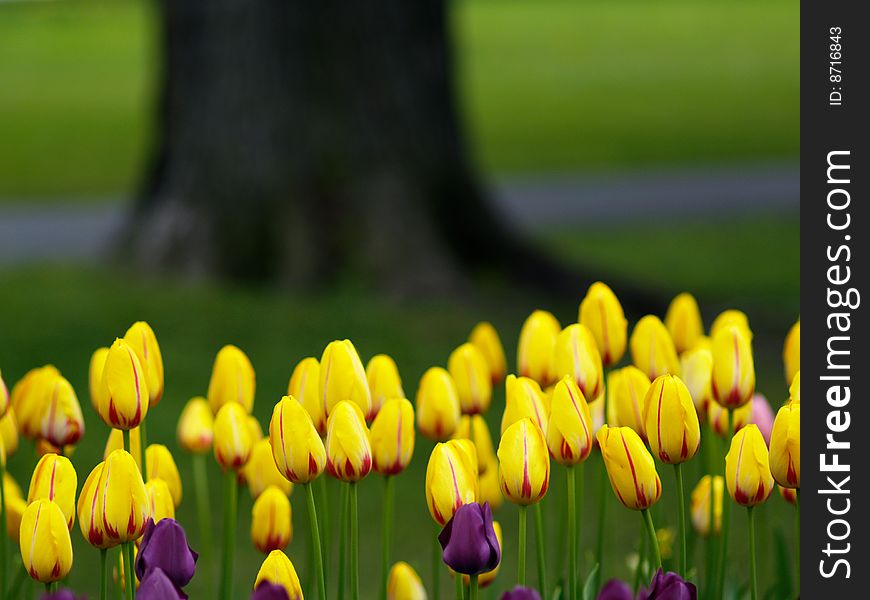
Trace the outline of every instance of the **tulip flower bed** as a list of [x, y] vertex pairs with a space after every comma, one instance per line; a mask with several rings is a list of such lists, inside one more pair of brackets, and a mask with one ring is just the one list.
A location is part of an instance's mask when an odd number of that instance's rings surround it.
[[[787, 384], [766, 383], [790, 398], [775, 415], [755, 389], [757, 350], [746, 314], [733, 310], [719, 314], [706, 336], [696, 301], [686, 293], [675, 298], [663, 320], [650, 314], [629, 325], [615, 296], [604, 284], [594, 284], [582, 300], [576, 323], [564, 326], [549, 311], [533, 311], [517, 336], [516, 362], [508, 360], [499, 332], [483, 321], [438, 365], [423, 370], [417, 382], [388, 354], [375, 354], [365, 362], [349, 340], [321, 341], [309, 358], [289, 357], [284, 389], [266, 391], [251, 359], [241, 347], [217, 344], [211, 371], [201, 374], [203, 397], [180, 398], [171, 391], [171, 363], [161, 332], [140, 321], [92, 355], [87, 386], [72, 386], [83, 377], [44, 365], [7, 381], [0, 432], [18, 482], [5, 478], [3, 505], [14, 544], [7, 541], [0, 597], [19, 597], [34, 584], [69, 586], [92, 597], [175, 598], [187, 591], [194, 597], [247, 598], [424, 598], [611, 598], [770, 597], [771, 575], [758, 577], [756, 563], [774, 571], [769, 554], [785, 553], [776, 568], [798, 555], [788, 525], [794, 521], [799, 493], [799, 323], [783, 338]], [[83, 576], [77, 572], [88, 564], [98, 567]]]

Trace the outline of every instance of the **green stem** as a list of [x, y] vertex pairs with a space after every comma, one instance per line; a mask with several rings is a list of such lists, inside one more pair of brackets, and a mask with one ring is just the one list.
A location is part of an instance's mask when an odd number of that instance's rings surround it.
[[134, 553], [133, 548], [134, 542], [127, 542], [123, 544], [125, 554], [124, 556], [125, 580], [128, 600], [133, 600], [135, 595], [135, 577], [133, 569], [133, 559]]
[[606, 526], [606, 522], [608, 486], [608, 478], [605, 464], [602, 457], [599, 475], [598, 490], [598, 526], [596, 548], [596, 556], [599, 566], [595, 579], [595, 591], [600, 588], [599, 583], [603, 580], [605, 563], [604, 550], [604, 542]]
[[800, 534], [801, 525], [800, 520], [800, 488], [796, 488], [796, 500], [795, 505], [796, 509], [795, 528], [795, 565], [796, 569], [797, 597], [800, 596], [801, 583], [800, 572], [801, 567], [800, 560], [800, 543], [801, 539]]
[[679, 574], [685, 578], [688, 569], [687, 560], [687, 529], [686, 514], [685, 497], [682, 470], [682, 464], [678, 463], [674, 465], [677, 487], [679, 507], [679, 521], [680, 551], [679, 558]]
[[132, 449], [130, 439], [130, 431], [126, 429], [122, 429], [122, 449], [127, 450], [132, 456]]
[[143, 474], [143, 478], [147, 479], [147, 465], [146, 456], [147, 444], [146, 423], [146, 419], [143, 418], [139, 425], [140, 439], [140, 458]]
[[212, 591], [212, 578], [213, 562], [211, 513], [207, 461], [205, 454], [193, 454], [192, 459], [196, 501], [198, 516], [200, 551], [200, 560], [198, 566], [202, 568], [201, 574], [206, 586], [205, 597], [211, 597]]
[[748, 520], [750, 559], [750, 580], [751, 600], [758, 600], [757, 586], [756, 557], [755, 523], [753, 506], [747, 506], [748, 516]]
[[318, 514], [322, 528], [321, 536], [322, 560], [324, 567], [329, 563], [329, 553], [328, 549], [331, 538], [330, 517], [330, 508], [327, 491], [327, 482], [326, 477], [321, 477], [317, 479], [318, 485], [318, 492], [320, 508]]
[[314, 494], [313, 490], [310, 483], [302, 485], [305, 489], [307, 500], [312, 541], [315, 558], [316, 577], [319, 595], [320, 600], [326, 600], [326, 587], [324, 571], [323, 557]]
[[441, 572], [440, 567], [442, 559], [442, 549], [438, 537], [440, 529], [436, 523], [432, 559], [432, 588], [433, 600], [440, 600], [440, 578]]
[[341, 485], [340, 505], [339, 514], [339, 556], [338, 575], [339, 579], [338, 584], [338, 600], [344, 600], [346, 580], [347, 562], [348, 530], [349, 496], [349, 487], [346, 485]]
[[639, 589], [643, 578], [643, 569], [646, 558], [646, 547], [648, 535], [647, 536], [645, 524], [641, 531], [638, 552], [638, 560], [635, 572], [635, 576], [633, 589], [633, 593], [637, 595]]
[[[721, 533], [717, 579], [717, 586], [715, 598], [720, 600], [724, 597], [725, 577], [728, 550], [730, 523], [731, 504], [727, 499], [723, 497]], [[724, 451], [725, 457], [730, 447], [731, 442], [734, 435], [734, 426], [733, 411], [727, 408], [728, 420], [728, 434], [725, 445]], [[723, 457], [722, 464], [723, 481], [726, 475], [725, 470], [725, 460]]]
[[537, 563], [537, 568], [539, 592], [543, 598], [547, 598], [546, 573], [545, 538], [545, 532], [541, 507], [541, 500], [534, 505], [534, 515], [536, 531]]
[[225, 480], [224, 511], [224, 541], [222, 571], [222, 578], [219, 599], [224, 600], [230, 600], [233, 596], [232, 590], [233, 584], [233, 574], [235, 542], [235, 537], [237, 526], [238, 485], [235, 471], [231, 469], [224, 474]]
[[358, 527], [358, 503], [357, 482], [350, 482], [350, 548], [351, 552], [350, 561], [350, 576], [352, 600], [359, 600], [360, 596], [359, 583], [359, 550]]
[[0, 523], [2, 527], [0, 530], [0, 598], [5, 598], [6, 590], [7, 562], [7, 536], [5, 532], [7, 522], [6, 505], [5, 474], [5, 465], [3, 460], [0, 460]]
[[643, 509], [641, 512], [643, 516], [649, 536], [650, 545], [653, 556], [653, 566], [657, 569], [662, 568], [662, 563], [660, 551], [655, 529], [651, 514], [648, 509]]
[[576, 512], [576, 479], [574, 466], [567, 466], [567, 488], [568, 520], [567, 524], [569, 540], [569, 544], [568, 595], [567, 600], [576, 600], [576, 575], [578, 566], [577, 563], [577, 540], [578, 534]]
[[100, 600], [107, 600], [108, 595], [107, 558], [107, 549], [103, 547], [100, 551]]
[[387, 599], [387, 583], [390, 566], [391, 535], [393, 516], [393, 477], [387, 475], [385, 480], [383, 510], [382, 527], [382, 562], [381, 585], [381, 598]]
[[715, 478], [713, 474], [715, 470], [715, 461], [714, 457], [717, 453], [718, 439], [711, 427], [705, 426], [707, 445], [707, 469], [710, 474], [710, 493], [708, 511], [709, 525], [706, 542], [705, 583], [704, 587], [705, 597], [715, 598], [714, 588], [716, 584], [716, 551], [717, 535], [715, 525]]
[[523, 505], [519, 505], [519, 531], [518, 554], [518, 585], [525, 586], [526, 557], [527, 507]]
[[478, 600], [478, 587], [479, 589], [478, 580], [478, 574], [474, 574], [470, 576], [469, 593], [469, 600]]
[[463, 575], [460, 573], [454, 573], [455, 590], [456, 598], [458, 600], [464, 600], [464, 592], [465, 590], [463, 580]]

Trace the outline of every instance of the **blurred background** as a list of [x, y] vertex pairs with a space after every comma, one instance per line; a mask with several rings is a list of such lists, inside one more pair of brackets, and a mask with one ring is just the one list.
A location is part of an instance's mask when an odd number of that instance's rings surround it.
[[[610, 282], [633, 321], [646, 312], [663, 313], [669, 299], [682, 290], [698, 296], [707, 325], [724, 308], [744, 309], [755, 332], [759, 389], [777, 406], [787, 395], [781, 364], [782, 340], [799, 313], [799, 8], [789, 1], [481, 0], [386, 2], [361, 6], [334, 0], [312, 7], [295, 2], [64, 0], [0, 2], [0, 368], [9, 387], [28, 369], [51, 361], [73, 382], [86, 414], [88, 432], [73, 458], [82, 480], [101, 455], [107, 431], [88, 405], [87, 366], [90, 353], [144, 318], [155, 328], [166, 363], [166, 397], [153, 416], [149, 439], [174, 446], [174, 423], [186, 399], [205, 392], [214, 355], [223, 343], [236, 343], [249, 354], [258, 373], [257, 414], [264, 426], [298, 359], [319, 354], [329, 339], [351, 337], [365, 360], [380, 351], [396, 357], [410, 398], [427, 366], [442, 364], [479, 319], [494, 322], [512, 359], [521, 322], [535, 307], [552, 310], [563, 324], [575, 321], [580, 298], [593, 280]], [[764, 507], [761, 590], [780, 590], [782, 539], [790, 539], [790, 513], [777, 495]], [[429, 524], [421, 484], [431, 444], [421, 439], [410, 472], [399, 480], [403, 523]], [[247, 539], [251, 499], [242, 493], [237, 577], [239, 598], [261, 561]], [[69, 584], [93, 595], [98, 554], [74, 531], [76, 562]], [[614, 528], [611, 574], [628, 579], [632, 571], [622, 558], [636, 543], [638, 528], [622, 523]], [[378, 544], [380, 487], [374, 480], [362, 488], [363, 538]], [[304, 507], [293, 498], [298, 530], [288, 552], [305, 580], [308, 534]], [[411, 562], [428, 582], [429, 545], [398, 536], [395, 555]], [[10, 467], [24, 487], [34, 456], [26, 441]], [[516, 512], [509, 505], [496, 514], [512, 542]], [[197, 540], [192, 495], [178, 514]], [[512, 583], [514, 554], [508, 551], [498, 591]], [[741, 514], [735, 518], [734, 555], [743, 557]], [[496, 432], [504, 397], [500, 388], [490, 417]], [[377, 581], [364, 577], [364, 596], [374, 595]], [[197, 578], [188, 590], [195, 599], [205, 592]], [[178, 449], [177, 459], [186, 478], [190, 462]], [[362, 563], [377, 573], [376, 551]], [[555, 536], [560, 516], [555, 509], [549, 523]], [[665, 526], [674, 513], [665, 505], [660, 518]], [[564, 493], [562, 480], [553, 483], [553, 496]]]

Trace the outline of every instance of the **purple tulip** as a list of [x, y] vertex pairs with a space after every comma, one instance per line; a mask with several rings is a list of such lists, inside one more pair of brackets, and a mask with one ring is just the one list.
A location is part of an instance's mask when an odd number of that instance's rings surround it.
[[541, 600], [540, 594], [534, 589], [517, 585], [511, 590], [507, 591], [501, 596], [500, 600]]
[[145, 574], [144, 578], [140, 580], [140, 584], [135, 596], [137, 600], [187, 600], [188, 596], [180, 589], [175, 585], [162, 569], [158, 568], [152, 568]]
[[198, 554], [190, 549], [183, 527], [175, 519], [163, 518], [156, 524], [151, 520], [147, 525], [139, 549], [135, 565], [135, 571], [137, 576], [141, 581], [145, 573], [154, 568], [160, 568], [175, 586], [180, 588], [188, 584], [194, 574]]
[[87, 597], [83, 595], [77, 595], [71, 590], [67, 588], [63, 588], [53, 593], [46, 593], [41, 596], [41, 600], [87, 600]]
[[656, 573], [646, 593], [641, 600], [697, 600], [697, 590], [695, 585], [684, 580], [677, 574], [672, 572], [664, 573], [660, 568]]
[[493, 526], [492, 512], [489, 504], [470, 503], [459, 507], [440, 533], [438, 538], [443, 550], [443, 561], [456, 572], [470, 575], [484, 573], [492, 570], [499, 564], [501, 555], [500, 547]]
[[604, 584], [597, 597], [597, 600], [635, 600], [634, 595], [630, 587], [624, 582], [617, 579], [612, 579]]
[[757, 393], [752, 397], [752, 413], [750, 422], [756, 424], [767, 444], [769, 447], [775, 415], [769, 403], [764, 395]]
[[263, 581], [255, 590], [251, 595], [250, 600], [290, 600], [289, 595], [284, 586], [267, 581]]

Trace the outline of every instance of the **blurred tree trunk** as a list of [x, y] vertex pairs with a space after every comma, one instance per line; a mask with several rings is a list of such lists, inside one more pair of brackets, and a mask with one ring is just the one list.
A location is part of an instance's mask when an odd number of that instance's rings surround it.
[[452, 283], [469, 267], [515, 268], [546, 278], [546, 263], [517, 242], [489, 207], [467, 156], [456, 105], [445, 0], [305, 1], [294, 0], [162, 0], [163, 70], [155, 152], [127, 239], [137, 261], [158, 268], [252, 280], [280, 280], [297, 284], [348, 273], [379, 285], [428, 288]]

